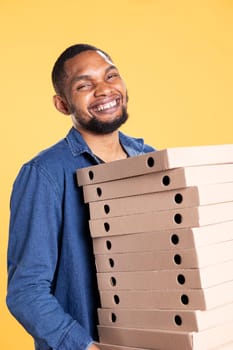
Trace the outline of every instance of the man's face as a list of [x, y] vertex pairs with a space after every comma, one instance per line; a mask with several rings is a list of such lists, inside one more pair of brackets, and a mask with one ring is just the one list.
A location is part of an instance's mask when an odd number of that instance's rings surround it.
[[105, 134], [110, 133], [118, 129], [127, 119], [127, 92], [126, 87], [117, 69], [111, 61], [101, 53], [97, 51], [85, 51], [66, 61], [64, 68], [67, 76], [64, 83], [64, 94], [68, 109], [73, 118], [74, 126], [80, 130], [87, 130], [97, 134]]

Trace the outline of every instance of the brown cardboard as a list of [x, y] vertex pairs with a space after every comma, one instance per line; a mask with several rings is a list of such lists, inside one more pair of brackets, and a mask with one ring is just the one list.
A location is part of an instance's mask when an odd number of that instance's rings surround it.
[[150, 290], [173, 289], [193, 289], [205, 288], [233, 280], [233, 260], [231, 260], [220, 264], [212, 265], [198, 269], [161, 270], [155, 271], [118, 272], [107, 273], [97, 273], [98, 286], [100, 291], [107, 290]]
[[79, 186], [80, 186], [92, 183], [96, 183], [128, 177], [169, 169], [180, 167], [211, 164], [233, 163], [233, 145], [229, 144], [227, 145], [199, 146], [170, 148], [149, 153], [125, 159], [102, 164], [84, 168], [77, 171], [77, 178]]
[[129, 234], [143, 232], [149, 232], [154, 230], [196, 227], [227, 221], [233, 220], [233, 202], [224, 202], [226, 203], [221, 203], [197, 207], [174, 209], [170, 210], [156, 211], [118, 217], [106, 218], [90, 220], [89, 224], [92, 237], [108, 236], [120, 234]]
[[[131, 347], [122, 346], [109, 344], [97, 343], [94, 344], [99, 347], [102, 350], [149, 350], [147, 349], [146, 349]], [[218, 347], [211, 348], [211, 350], [232, 350], [233, 348], [233, 342], [230, 343], [221, 345], [222, 346]]]
[[95, 202], [90, 202], [90, 218], [92, 219], [105, 218], [117, 216], [129, 215], [151, 211], [165, 210], [199, 206], [231, 201], [233, 201], [233, 182], [228, 183], [202, 185], [175, 190], [154, 193], [150, 193], [142, 195], [138, 195]]
[[148, 309], [137, 309], [123, 308], [125, 309], [117, 308], [108, 309], [98, 308], [98, 314], [99, 324], [105, 326], [111, 326], [124, 328], [147, 329], [154, 329], [179, 331], [197, 332], [226, 323], [233, 322], [233, 303], [229, 304], [226, 304], [210, 310], [201, 311], [199, 310], [170, 310]]
[[134, 252], [130, 253], [128, 252], [116, 254], [107, 254], [95, 255], [95, 260], [97, 272], [143, 271], [152, 270], [177, 269], [184, 268], [199, 268], [214, 264], [220, 263], [229, 260], [233, 260], [233, 240], [208, 246], [200, 247], [198, 249], [168, 250], [157, 250], [146, 252]]
[[193, 228], [188, 228], [169, 230], [165, 230], [142, 233], [136, 233], [128, 235], [121, 235], [101, 237], [97, 237], [93, 239], [94, 254], [116, 253], [129, 252], [147, 251], [165, 249], [190, 249], [231, 240], [233, 239], [233, 221], [232, 221], [205, 226]]
[[110, 344], [96, 343], [94, 344], [101, 350], [148, 350], [146, 349], [139, 348], [137, 347], [138, 348], [133, 347], [119, 346]]
[[182, 289], [178, 290], [173, 289], [153, 290], [110, 290], [100, 291], [100, 295], [101, 307], [106, 308], [114, 308], [121, 307], [119, 308], [150, 309], [173, 309], [180, 310], [178, 309], [187, 310], [207, 310], [226, 304], [233, 302], [233, 280], [228, 282], [216, 285], [208, 288], [194, 289]]
[[215, 348], [233, 341], [233, 323], [228, 323], [223, 325], [218, 326], [199, 332], [180, 332], [160, 330], [153, 330], [131, 329], [115, 327], [98, 326], [98, 329], [101, 343], [106, 343], [123, 346], [145, 348], [155, 350], [210, 350]]
[[158, 192], [206, 184], [214, 184], [219, 183], [232, 182], [233, 176], [233, 164], [223, 164], [221, 165], [216, 165], [181, 168], [173, 169], [156, 173], [151, 173], [144, 175], [127, 178], [121, 178], [117, 180], [84, 186], [83, 190], [85, 202], [89, 202], [129, 196], [149, 193], [154, 192]]

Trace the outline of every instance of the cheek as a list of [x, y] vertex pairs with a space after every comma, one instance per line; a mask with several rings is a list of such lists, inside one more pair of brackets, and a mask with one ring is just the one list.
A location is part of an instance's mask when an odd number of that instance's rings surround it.
[[88, 95], [84, 94], [74, 94], [72, 97], [72, 104], [74, 107], [75, 105], [77, 109], [87, 109], [88, 103], [89, 105], [89, 100], [90, 100]]
[[126, 87], [124, 83], [118, 83], [120, 84], [116, 84], [114, 87], [122, 96], [124, 101], [126, 100], [127, 92], [127, 91]]
[[124, 97], [124, 101], [127, 101], [128, 100], [127, 93], [127, 89], [125, 84], [123, 82], [121, 85], [121, 89], [123, 97]]
[[123, 95], [124, 97], [124, 103], [127, 104], [128, 100], [128, 93], [126, 88], [125, 87]]

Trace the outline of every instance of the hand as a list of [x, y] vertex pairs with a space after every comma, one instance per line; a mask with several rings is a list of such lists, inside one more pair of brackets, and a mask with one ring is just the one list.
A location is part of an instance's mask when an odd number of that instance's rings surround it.
[[94, 344], [90, 344], [92, 345], [87, 349], [90, 350], [100, 350], [100, 349], [97, 345], [93, 343]]

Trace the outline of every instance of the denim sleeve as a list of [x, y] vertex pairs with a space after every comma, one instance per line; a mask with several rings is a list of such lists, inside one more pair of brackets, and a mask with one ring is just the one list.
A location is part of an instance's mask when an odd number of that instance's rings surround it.
[[77, 349], [84, 350], [89, 346], [92, 340], [83, 327], [63, 310], [57, 299], [52, 294], [54, 277], [58, 260], [59, 242], [62, 224], [62, 199], [58, 187], [44, 170], [33, 165], [26, 165], [21, 170], [14, 184], [11, 199], [11, 214], [8, 250], [8, 281], [7, 304], [11, 312], [15, 317], [34, 338], [39, 345], [40, 349], [73, 350]]

